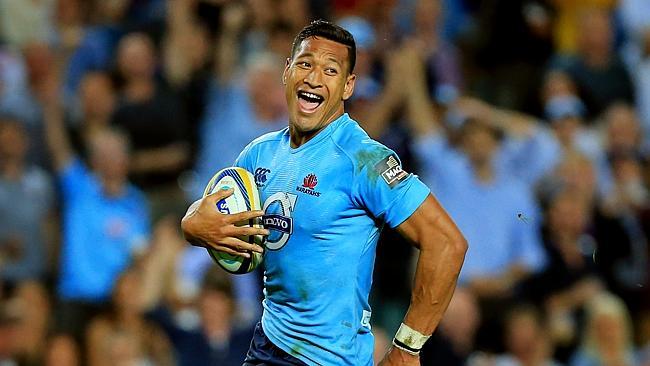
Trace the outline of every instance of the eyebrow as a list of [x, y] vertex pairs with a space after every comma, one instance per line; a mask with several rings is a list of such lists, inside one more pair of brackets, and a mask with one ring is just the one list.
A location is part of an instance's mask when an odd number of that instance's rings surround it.
[[[303, 53], [297, 54], [295, 57], [295, 59], [299, 59], [307, 57], [314, 57], [314, 53], [312, 52], [305, 52]], [[344, 65], [336, 58], [332, 56], [328, 56], [327, 55], [326, 60], [336, 63], [341, 69]]]

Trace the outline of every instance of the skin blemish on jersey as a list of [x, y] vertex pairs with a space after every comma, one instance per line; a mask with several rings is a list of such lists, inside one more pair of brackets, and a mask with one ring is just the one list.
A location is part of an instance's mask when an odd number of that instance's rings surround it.
[[298, 294], [300, 298], [301, 301], [306, 301], [308, 297], [308, 292], [306, 288], [301, 283], [298, 287]]
[[267, 284], [266, 287], [267, 295], [270, 296], [280, 291], [282, 286], [276, 285]]
[[303, 349], [305, 349], [299, 344], [294, 344], [291, 349], [290, 352], [290, 353], [292, 356], [296, 356], [301, 354]]
[[355, 154], [355, 158], [357, 161], [357, 173], [360, 173], [365, 167], [367, 176], [371, 183], [376, 183], [379, 174], [374, 168], [375, 165], [388, 155], [391, 154], [390, 150], [383, 147], [374, 147], [376, 148], [365, 150], [361, 150]]

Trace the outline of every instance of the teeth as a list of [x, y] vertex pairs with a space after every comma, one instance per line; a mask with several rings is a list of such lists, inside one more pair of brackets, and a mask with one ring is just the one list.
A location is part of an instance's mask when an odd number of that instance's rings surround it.
[[320, 96], [312, 93], [301, 91], [300, 94], [302, 94], [302, 95], [312, 99], [322, 100], [323, 98]]

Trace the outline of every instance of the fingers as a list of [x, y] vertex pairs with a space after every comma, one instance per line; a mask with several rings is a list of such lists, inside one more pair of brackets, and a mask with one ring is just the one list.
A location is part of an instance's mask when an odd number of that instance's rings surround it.
[[234, 193], [234, 190], [231, 188], [227, 189], [220, 189], [204, 197], [202, 201], [206, 204], [213, 206], [219, 201], [230, 196]]
[[244, 236], [259, 235], [264, 236], [268, 236], [271, 232], [267, 229], [255, 227], [241, 226], [235, 226], [232, 230], [233, 235], [231, 236], [238, 236], [236, 237]]
[[236, 251], [241, 253], [251, 251], [259, 253], [263, 253], [263, 248], [258, 245], [248, 243], [240, 239], [231, 237], [227, 237], [222, 240], [219, 244], [230, 248]]
[[241, 222], [242, 221], [246, 221], [257, 217], [261, 217], [264, 213], [264, 211], [260, 210], [257, 210], [253, 211], [246, 211], [234, 214], [228, 215], [228, 222], [233, 223]]
[[246, 252], [239, 252], [228, 247], [220, 245], [209, 245], [209, 248], [222, 252], [232, 255], [245, 258], [250, 258], [250, 253]]

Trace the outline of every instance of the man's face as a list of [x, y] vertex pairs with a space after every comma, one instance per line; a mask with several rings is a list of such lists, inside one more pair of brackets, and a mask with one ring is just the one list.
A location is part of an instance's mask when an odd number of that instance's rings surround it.
[[285, 95], [288, 106], [291, 127], [299, 133], [316, 133], [344, 112], [344, 102], [353, 94], [355, 79], [355, 75], [349, 73], [349, 67], [348, 48], [342, 44], [322, 38], [311, 37], [303, 41], [300, 45], [292, 59], [288, 59], [283, 75], [283, 81], [285, 85]]
[[463, 149], [470, 161], [476, 164], [480, 165], [491, 161], [493, 155], [499, 144], [498, 140], [494, 134], [489, 128], [478, 123], [474, 123], [473, 125], [467, 127], [462, 136], [461, 141]]

